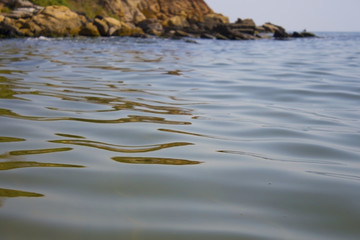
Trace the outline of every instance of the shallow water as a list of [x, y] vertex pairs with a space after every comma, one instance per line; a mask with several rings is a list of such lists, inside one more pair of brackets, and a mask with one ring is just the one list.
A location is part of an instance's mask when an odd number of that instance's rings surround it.
[[261, 239], [318, 240], [359, 239], [360, 233], [360, 33], [319, 33], [325, 38], [284, 41], [261, 40], [257, 41], [230, 41], [196, 40], [197, 44], [181, 41], [156, 39], [106, 38], [90, 39], [21, 39], [0, 41], [0, 227], [1, 239], [172, 239]]

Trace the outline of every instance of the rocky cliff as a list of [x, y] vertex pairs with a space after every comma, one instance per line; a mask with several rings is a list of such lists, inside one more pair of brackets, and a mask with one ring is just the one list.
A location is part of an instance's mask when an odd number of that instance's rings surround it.
[[102, 2], [103, 7], [109, 12], [118, 17], [121, 21], [130, 22], [139, 22], [146, 19], [153, 18], [157, 19], [161, 21], [165, 21], [173, 17], [178, 16], [184, 17], [190, 19], [196, 19], [201, 18], [208, 14], [213, 14], [213, 12], [206, 3], [202, 0], [181, 0], [183, 1], [175, 0], [106, 0]]
[[[239, 20], [230, 24], [228, 18], [213, 11], [203, 0], [30, 0], [0, 0], [0, 37], [32, 37], [45, 36], [49, 37], [72, 36], [129, 36], [146, 37], [150, 35], [179, 38], [184, 37], [195, 37], [225, 39], [256, 39], [262, 37], [261, 33], [270, 32], [279, 38], [285, 38], [289, 36], [282, 27], [270, 24], [258, 26], [250, 19]], [[33, 3], [45, 5], [49, 4], [52, 6], [40, 6]]]

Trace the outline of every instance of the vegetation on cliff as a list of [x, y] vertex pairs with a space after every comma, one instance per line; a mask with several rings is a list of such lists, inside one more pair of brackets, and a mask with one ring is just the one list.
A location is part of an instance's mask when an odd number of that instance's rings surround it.
[[45, 7], [46, 6], [56, 5], [60, 5], [69, 6], [68, 1], [66, 0], [29, 0], [33, 3], [37, 5]]

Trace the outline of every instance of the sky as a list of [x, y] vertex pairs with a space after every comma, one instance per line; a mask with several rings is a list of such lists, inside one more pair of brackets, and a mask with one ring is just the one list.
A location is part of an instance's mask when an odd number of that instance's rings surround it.
[[258, 26], [266, 22], [270, 22], [282, 26], [289, 31], [301, 31], [305, 29], [309, 31], [355, 31], [360, 32], [360, 0], [205, 0], [206, 3], [216, 12], [229, 17], [231, 22], [235, 22], [237, 18], [245, 19], [246, 18], [252, 18]]

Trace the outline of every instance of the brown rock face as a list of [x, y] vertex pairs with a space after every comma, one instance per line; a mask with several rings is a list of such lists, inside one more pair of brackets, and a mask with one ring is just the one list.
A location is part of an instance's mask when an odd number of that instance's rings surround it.
[[181, 0], [183, 1], [175, 0], [104, 0], [103, 3], [104, 8], [109, 12], [119, 17], [123, 21], [128, 22], [132, 22], [137, 23], [148, 18], [154, 18], [159, 20], [164, 21], [175, 16], [181, 16], [192, 19], [202, 17], [213, 12], [206, 3], [202, 0]]
[[185, 1], [171, 0], [148, 0], [142, 1], [138, 8], [143, 12], [145, 16], [150, 17], [153, 15], [162, 20], [175, 16], [186, 16], [190, 18], [195, 17], [200, 17], [213, 12], [203, 0], [189, 0]]

